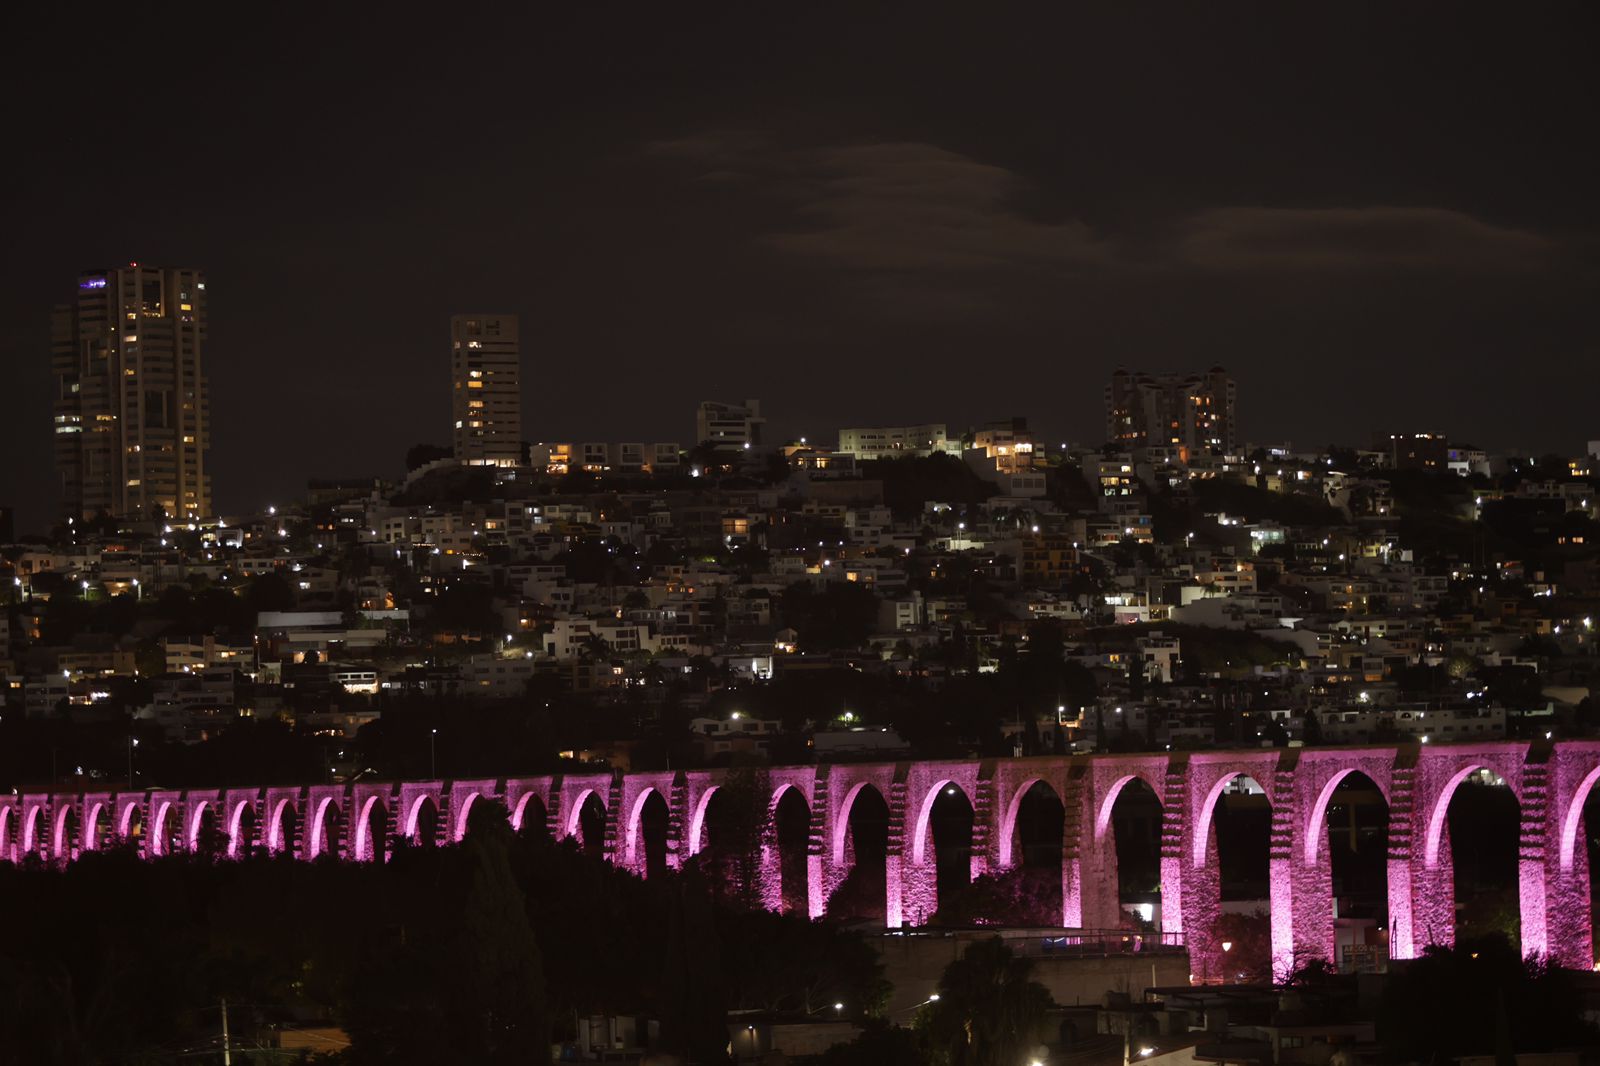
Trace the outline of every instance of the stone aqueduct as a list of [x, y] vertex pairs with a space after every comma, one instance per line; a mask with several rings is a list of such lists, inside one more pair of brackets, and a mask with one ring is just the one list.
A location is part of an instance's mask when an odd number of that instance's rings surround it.
[[[972, 805], [971, 876], [1005, 870], [1020, 860], [1018, 813], [1025, 793], [1042, 781], [1063, 804], [1062, 926], [1111, 929], [1121, 918], [1111, 812], [1119, 794], [1132, 780], [1146, 783], [1162, 802], [1160, 863], [1163, 932], [1185, 935], [1196, 973], [1220, 974], [1221, 948], [1210, 933], [1220, 900], [1214, 810], [1229, 783], [1245, 775], [1261, 786], [1271, 807], [1269, 889], [1273, 966], [1334, 953], [1332, 877], [1325, 813], [1337, 787], [1351, 773], [1365, 774], [1387, 802], [1389, 947], [1392, 958], [1414, 958], [1427, 944], [1448, 944], [1454, 936], [1454, 886], [1447, 809], [1457, 786], [1480, 769], [1504, 780], [1520, 806], [1519, 889], [1523, 951], [1572, 967], [1591, 968], [1593, 957], [1584, 803], [1600, 777], [1600, 740], [1288, 749], [820, 765], [770, 768], [769, 826], [790, 789], [804, 801], [810, 823], [805, 859], [808, 912], [816, 918], [852, 866], [850, 811], [863, 789], [875, 789], [889, 809], [885, 914], [890, 929], [914, 924], [937, 908], [937, 883], [930, 817], [940, 792], [958, 789]], [[673, 868], [705, 847], [707, 808], [729, 771], [566, 774], [525, 778], [126, 792], [29, 793], [0, 797], [0, 858], [65, 862], [132, 837], [145, 855], [197, 849], [208, 830], [231, 855], [251, 846], [310, 860], [329, 853], [358, 862], [383, 856], [389, 844], [434, 833], [433, 844], [460, 840], [475, 802], [502, 804], [516, 829], [541, 824], [556, 838], [579, 836], [582, 811], [595, 797], [604, 806], [603, 851], [608, 861], [642, 874], [647, 862], [641, 816], [652, 794], [666, 802], [666, 865]], [[781, 906], [779, 843], [770, 830], [761, 846], [758, 878], [768, 905]]]

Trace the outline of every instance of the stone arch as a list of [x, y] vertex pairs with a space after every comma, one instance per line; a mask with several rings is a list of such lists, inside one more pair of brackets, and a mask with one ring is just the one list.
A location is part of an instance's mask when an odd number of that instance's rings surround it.
[[602, 854], [604, 847], [605, 823], [609, 813], [599, 791], [590, 787], [581, 791], [566, 818], [564, 837], [577, 839], [583, 851]]
[[624, 840], [624, 864], [632, 869], [644, 859], [641, 850], [643, 832], [642, 819], [647, 803], [652, 795], [660, 796], [659, 790], [653, 786], [646, 786], [636, 795], [628, 812]]
[[931, 788], [924, 796], [919, 806], [912, 843], [912, 861], [921, 866], [925, 861], [925, 852], [931, 841], [931, 823], [934, 807], [942, 796], [954, 797], [958, 795], [965, 801], [969, 809], [975, 811], [975, 806], [965, 790], [955, 780], [943, 779]]
[[360, 804], [354, 829], [354, 850], [350, 857], [358, 861], [384, 861], [386, 854], [388, 809], [383, 797], [377, 793], [371, 793]]
[[[1481, 762], [1472, 762], [1452, 775], [1435, 798], [1428, 820], [1424, 845], [1424, 867], [1431, 869], [1437, 867], [1441, 842], [1451, 800], [1459, 787], [1469, 776], [1485, 770], [1499, 775], [1499, 771]], [[1521, 806], [1522, 798], [1510, 785], [1509, 779], [1502, 777], [1513, 797]]]
[[307, 857], [313, 859], [329, 853], [338, 858], [340, 845], [340, 826], [343, 812], [335, 796], [323, 796], [316, 801], [311, 820], [309, 845], [306, 849]]
[[1013, 793], [1004, 813], [997, 844], [998, 866], [1003, 869], [1021, 861], [1014, 852], [1020, 832], [1020, 819], [1025, 798], [1037, 787], [1042, 786], [1064, 809], [1064, 802], [1055, 787], [1046, 778], [1037, 776], [1025, 779]]
[[691, 815], [687, 840], [687, 855], [691, 857], [698, 854], [704, 849], [708, 835], [706, 831], [706, 817], [713, 798], [720, 791], [721, 785], [710, 785], [698, 797]]
[[[1161, 788], [1144, 773], [1136, 772], [1120, 776], [1107, 791], [1095, 816], [1094, 839], [1097, 844], [1101, 843], [1110, 832], [1116, 803], [1127, 786], [1137, 780], [1149, 788], [1159, 801], [1162, 794]], [[1225, 779], [1218, 787], [1218, 795], [1227, 782]]]
[[880, 790], [869, 781], [860, 781], [850, 788], [839, 807], [839, 815], [833, 827], [830, 845], [832, 862], [837, 866], [845, 862], [846, 843], [849, 837], [851, 817], [856, 803], [864, 789], [870, 789], [887, 808], [887, 801]]
[[268, 822], [268, 849], [274, 853], [293, 853], [295, 842], [293, 838], [294, 830], [298, 828], [299, 812], [297, 803], [290, 797], [285, 796], [279, 798], [273, 803]]
[[521, 833], [527, 830], [537, 829], [541, 836], [548, 834], [548, 807], [535, 791], [529, 789], [519, 797], [512, 811], [511, 818], [511, 826], [514, 832]]
[[235, 801], [227, 816], [225, 832], [228, 843], [227, 852], [230, 858], [241, 858], [249, 854], [256, 845], [257, 830], [254, 805], [252, 799], [246, 798]]
[[147, 853], [156, 856], [166, 855], [170, 853], [168, 830], [168, 821], [174, 805], [170, 800], [164, 799], [157, 801], [148, 832]]
[[1583, 811], [1589, 795], [1596, 783], [1600, 781], [1600, 765], [1587, 774], [1575, 790], [1561, 824], [1558, 852], [1559, 869], [1565, 873], [1573, 869], [1578, 838], [1583, 825]]
[[767, 868], [767, 889], [764, 893], [764, 904], [770, 909], [786, 913], [808, 914], [812, 905], [809, 863], [811, 805], [802, 789], [791, 783], [784, 783], [774, 791], [769, 805], [768, 822], [770, 829], [771, 850], [764, 864]]
[[188, 852], [199, 852], [201, 844], [201, 835], [207, 813], [213, 813], [211, 800], [197, 799], [192, 802], [184, 832], [185, 847]]
[[1327, 811], [1337, 790], [1353, 775], [1357, 775], [1369, 781], [1383, 798], [1386, 808], [1391, 802], [1387, 791], [1379, 781], [1366, 771], [1356, 767], [1339, 770], [1330, 777], [1321, 790], [1313, 806], [1304, 836], [1302, 861], [1305, 866], [1314, 865], [1318, 860], [1318, 855], [1325, 837]]
[[1266, 792], [1265, 787], [1254, 774], [1246, 771], [1232, 771], [1224, 774], [1212, 785], [1201, 807], [1199, 819], [1194, 831], [1192, 863], [1195, 869], [1205, 867], [1208, 846], [1210, 842], [1216, 806], [1229, 785], [1239, 778], [1247, 778], [1261, 788], [1266, 795], [1269, 806], [1274, 806], [1271, 794]]
[[458, 843], [464, 840], [467, 834], [469, 823], [470, 813], [482, 794], [476, 791], [463, 794], [459, 808], [455, 813], [452, 842]]
[[434, 846], [437, 842], [437, 831], [439, 815], [439, 805], [431, 794], [424, 792], [414, 797], [406, 811], [403, 835], [414, 844], [425, 846]]
[[[82, 850], [102, 850], [109, 833], [109, 818], [106, 814], [107, 801], [96, 799], [88, 805], [84, 823]], [[102, 829], [103, 822], [106, 827], [104, 833]]]
[[13, 860], [12, 841], [15, 823], [14, 808], [8, 804], [0, 806], [0, 858], [9, 861]]
[[35, 852], [39, 849], [38, 828], [42, 811], [42, 806], [36, 804], [27, 809], [23, 815], [22, 832], [22, 850], [25, 854]]
[[51, 849], [52, 858], [72, 858], [77, 850], [76, 841], [79, 820], [76, 804], [67, 803], [60, 806], [55, 813]]
[[118, 839], [124, 844], [132, 844], [146, 836], [144, 823], [145, 809], [142, 802], [134, 801], [125, 804], [121, 810], [116, 829]]

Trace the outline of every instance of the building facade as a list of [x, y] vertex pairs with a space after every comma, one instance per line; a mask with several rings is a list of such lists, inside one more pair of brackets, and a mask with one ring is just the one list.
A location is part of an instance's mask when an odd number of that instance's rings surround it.
[[960, 450], [950, 444], [945, 424], [927, 424], [910, 426], [857, 428], [840, 429], [838, 453], [851, 455], [861, 461], [908, 456], [927, 456], [935, 453]]
[[459, 463], [472, 466], [517, 466], [523, 462], [518, 316], [481, 314], [451, 316], [452, 363], [452, 397], [454, 428], [454, 456]]
[[1236, 445], [1236, 384], [1221, 367], [1214, 367], [1203, 374], [1155, 374], [1117, 370], [1106, 390], [1107, 441], [1125, 449], [1176, 448], [1181, 462], [1201, 453], [1232, 452]]
[[741, 404], [713, 401], [703, 401], [696, 410], [696, 443], [715, 445], [718, 450], [742, 450], [760, 447], [762, 430], [766, 418], [761, 417], [759, 400], [746, 400]]
[[52, 330], [52, 367], [56, 390], [53, 427], [64, 517], [87, 519], [99, 514], [192, 520], [212, 515], [211, 481], [206, 462], [209, 445], [209, 395], [204, 363], [207, 295], [203, 272], [192, 269], [130, 265], [82, 273], [74, 301], [55, 308]]

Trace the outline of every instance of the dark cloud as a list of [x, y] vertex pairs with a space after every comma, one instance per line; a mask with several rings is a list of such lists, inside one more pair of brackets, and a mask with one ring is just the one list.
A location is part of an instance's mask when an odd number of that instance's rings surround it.
[[1182, 223], [1175, 253], [1180, 262], [1207, 269], [1254, 271], [1333, 271], [1359, 273], [1382, 273], [1396, 270], [1454, 272], [1517, 272], [1549, 266], [1555, 245], [1548, 237], [1527, 230], [1496, 226], [1458, 211], [1426, 207], [1371, 206], [1355, 208], [1295, 208], [1227, 207], [1202, 212]]

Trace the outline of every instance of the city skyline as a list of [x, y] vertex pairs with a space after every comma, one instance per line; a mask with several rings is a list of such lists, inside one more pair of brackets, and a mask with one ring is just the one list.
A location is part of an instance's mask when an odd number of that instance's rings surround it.
[[[775, 438], [870, 424], [978, 424], [1017, 412], [1048, 437], [1089, 442], [1100, 433], [1099, 389], [1115, 366], [1228, 367], [1249, 398], [1241, 439], [1363, 440], [1415, 425], [1490, 447], [1569, 452], [1591, 436], [1585, 399], [1594, 389], [1592, 170], [1575, 130], [1596, 74], [1572, 52], [1588, 34], [1560, 11], [1441, 23], [1421, 12], [1238, 15], [1054, 12], [1031, 35], [927, 9], [916, 28], [879, 14], [758, 26], [746, 15], [510, 15], [496, 24], [386, 27], [387, 69], [345, 64], [329, 43], [362, 38], [338, 15], [313, 42], [283, 23], [226, 50], [198, 46], [208, 29], [106, 24], [75, 33], [86, 70], [140, 71], [167, 88], [206, 87], [188, 106], [204, 146], [178, 163], [140, 138], [119, 147], [124, 196], [103, 198], [96, 158], [114, 129], [90, 81], [32, 51], [8, 72], [34, 101], [21, 135], [47, 150], [22, 174], [29, 211], [15, 223], [0, 352], [19, 411], [0, 432], [7, 453], [41, 460], [7, 464], [0, 493], [28, 529], [54, 510], [41, 411], [48, 403], [49, 310], [67, 279], [94, 262], [196, 263], [212, 281], [219, 509], [236, 511], [299, 489], [310, 476], [385, 473], [412, 443], [450, 444], [437, 323], [464, 307], [495, 307], [522, 317], [524, 349], [553, 366], [523, 386], [528, 438], [683, 440], [687, 411], [709, 394], [766, 398]], [[444, 78], [456, 58], [529, 50], [525, 62], [471, 62], [472, 78]], [[598, 75], [592, 45], [602, 39], [622, 76]], [[1293, 60], [1294, 91], [1268, 93]], [[477, 167], [457, 167], [463, 143], [479, 151]], [[14, 39], [48, 41], [50, 21]], [[1506, 77], [1478, 78], [1486, 55]]]

